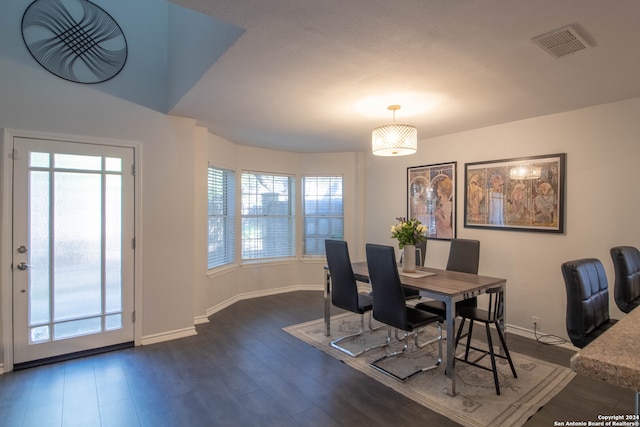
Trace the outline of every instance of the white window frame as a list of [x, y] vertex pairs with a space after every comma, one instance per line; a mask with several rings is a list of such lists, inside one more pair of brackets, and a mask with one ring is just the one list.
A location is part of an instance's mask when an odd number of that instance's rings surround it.
[[[230, 169], [209, 164], [208, 168], [207, 185], [207, 225], [208, 229], [207, 238], [207, 264], [208, 270], [216, 269], [230, 266], [236, 262], [236, 218], [235, 214], [236, 204], [236, 172]], [[211, 200], [216, 189], [211, 184], [219, 185], [221, 208], [218, 212], [212, 211]], [[213, 230], [212, 227], [221, 228], [221, 230]], [[221, 240], [223, 244], [214, 244]]]

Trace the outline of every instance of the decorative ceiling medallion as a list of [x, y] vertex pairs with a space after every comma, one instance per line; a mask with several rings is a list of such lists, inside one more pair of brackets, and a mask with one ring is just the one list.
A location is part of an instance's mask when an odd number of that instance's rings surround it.
[[47, 70], [58, 77], [74, 82], [89, 84], [104, 82], [116, 76], [123, 68], [127, 59], [127, 45], [125, 37], [119, 25], [106, 11], [88, 0], [35, 0], [26, 10], [22, 19], [22, 34], [24, 42], [34, 59]]

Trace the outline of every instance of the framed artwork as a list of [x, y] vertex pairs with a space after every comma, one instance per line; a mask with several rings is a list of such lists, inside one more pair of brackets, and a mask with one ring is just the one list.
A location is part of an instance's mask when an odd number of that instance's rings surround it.
[[465, 163], [465, 193], [464, 226], [470, 228], [484, 228], [506, 230], [564, 233], [564, 192], [566, 153], [471, 163]]
[[456, 162], [426, 165], [407, 168], [407, 205], [408, 219], [417, 219], [427, 227], [427, 239], [449, 240], [456, 237]]

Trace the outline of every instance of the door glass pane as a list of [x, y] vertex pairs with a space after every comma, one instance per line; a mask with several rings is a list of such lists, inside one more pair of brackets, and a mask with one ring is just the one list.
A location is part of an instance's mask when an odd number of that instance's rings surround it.
[[50, 153], [34, 152], [30, 152], [30, 167], [43, 167], [48, 168], [50, 165]]
[[34, 327], [30, 329], [30, 343], [34, 344], [35, 343], [48, 342], [50, 339], [50, 327], [47, 325], [42, 326]]
[[105, 170], [111, 172], [121, 172], [122, 170], [122, 159], [118, 158], [114, 158], [108, 157], [106, 158], [105, 159]]
[[101, 317], [96, 317], [94, 318], [84, 319], [73, 321], [54, 324], [54, 339], [56, 340], [74, 337], [76, 336], [85, 335], [96, 333], [101, 331]]
[[54, 167], [57, 168], [69, 169], [92, 170], [98, 171], [102, 170], [102, 156], [96, 156], [71, 155], [65, 154], [54, 154], [55, 163]]
[[122, 268], [121, 264], [122, 252], [121, 242], [122, 228], [121, 208], [122, 202], [122, 179], [120, 175], [106, 175], [105, 211], [105, 279], [106, 311], [111, 312], [122, 311], [121, 284], [121, 274]]
[[109, 315], [105, 317], [105, 329], [108, 330], [120, 329], [123, 326], [122, 321], [122, 315], [120, 314], [116, 314], [112, 315]]
[[[102, 222], [101, 211], [101, 175], [85, 173], [55, 172], [54, 231], [55, 235], [54, 248], [54, 320], [57, 321], [100, 314], [102, 306], [101, 275], [101, 254], [102, 250], [101, 239]], [[57, 330], [53, 337], [58, 336]]]
[[50, 238], [49, 207], [49, 190], [50, 176], [49, 172], [31, 171], [30, 175], [29, 190], [29, 215], [30, 219], [29, 230], [29, 243], [28, 247], [29, 263], [32, 267], [29, 268], [29, 325], [45, 323], [50, 321], [50, 307], [49, 303], [50, 289], [49, 272]]

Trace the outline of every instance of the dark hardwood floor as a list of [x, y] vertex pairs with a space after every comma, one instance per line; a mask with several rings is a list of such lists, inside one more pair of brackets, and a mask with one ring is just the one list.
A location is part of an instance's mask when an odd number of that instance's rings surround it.
[[[322, 292], [301, 291], [241, 301], [211, 316], [210, 323], [197, 326], [198, 335], [168, 342], [118, 351], [0, 375], [0, 426], [154, 426], [457, 426], [453, 422], [397, 393], [282, 331], [282, 327], [323, 317]], [[555, 421], [579, 421], [596, 420], [598, 415], [634, 414], [633, 392], [578, 376], [558, 395], [527, 422], [526, 426], [553, 426]], [[511, 334], [508, 341], [511, 350], [568, 366], [572, 351], [546, 345]]]

